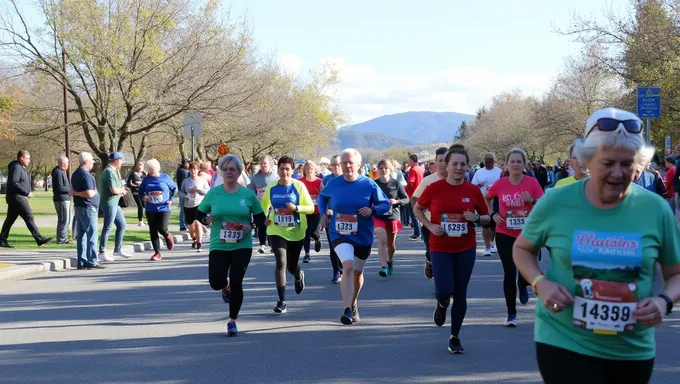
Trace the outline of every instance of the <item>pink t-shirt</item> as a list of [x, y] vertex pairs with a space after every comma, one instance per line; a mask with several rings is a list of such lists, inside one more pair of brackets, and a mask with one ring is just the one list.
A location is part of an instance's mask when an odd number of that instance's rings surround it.
[[505, 220], [505, 223], [498, 223], [496, 227], [496, 232], [517, 238], [520, 233], [526, 219], [534, 204], [525, 203], [522, 196], [523, 192], [528, 192], [534, 199], [538, 199], [543, 196], [543, 191], [540, 185], [536, 179], [529, 176], [524, 175], [518, 185], [513, 185], [508, 177], [501, 178], [490, 187], [486, 195], [490, 199], [498, 197], [499, 201], [500, 217]]

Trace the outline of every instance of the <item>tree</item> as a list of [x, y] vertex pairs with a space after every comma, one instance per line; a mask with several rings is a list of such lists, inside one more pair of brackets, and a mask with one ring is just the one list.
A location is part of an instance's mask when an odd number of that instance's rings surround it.
[[468, 126], [466, 121], [462, 121], [453, 139], [454, 142], [464, 140], [467, 136]]

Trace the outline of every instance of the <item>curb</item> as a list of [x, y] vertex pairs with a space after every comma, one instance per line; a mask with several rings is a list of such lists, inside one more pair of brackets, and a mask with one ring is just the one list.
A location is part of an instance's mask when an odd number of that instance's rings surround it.
[[[40, 262], [31, 262], [16, 264], [4, 268], [0, 268], [0, 282], [22, 280], [44, 272], [51, 272], [74, 269], [77, 265], [77, 257], [72, 257], [68, 258], [57, 258]], [[123, 250], [131, 254], [140, 253], [152, 249], [152, 245], [151, 241], [146, 241], [123, 246]], [[183, 233], [172, 236], [176, 244], [182, 243], [191, 239], [189, 233]]]

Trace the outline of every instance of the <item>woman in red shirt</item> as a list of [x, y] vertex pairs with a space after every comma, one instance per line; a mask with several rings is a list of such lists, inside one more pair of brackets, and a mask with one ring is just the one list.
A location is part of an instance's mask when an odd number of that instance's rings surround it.
[[[451, 330], [448, 349], [452, 353], [463, 353], [464, 349], [458, 336], [467, 309], [466, 294], [476, 257], [476, 244], [475, 223], [484, 225], [490, 222], [487, 206], [479, 188], [470, 183], [464, 176], [468, 170], [469, 157], [463, 146], [456, 146], [449, 149], [446, 156], [448, 176], [444, 179], [434, 182], [425, 189], [414, 208], [415, 215], [431, 233], [429, 240], [430, 254], [435, 283], [437, 302], [433, 317], [435, 324], [441, 327], [445, 322], [447, 309], [452, 295], [454, 299], [451, 310]], [[425, 208], [431, 213], [431, 220], [428, 220], [424, 213]]]
[[319, 194], [323, 188], [322, 180], [316, 176], [318, 173], [318, 169], [316, 165], [313, 161], [309, 160], [303, 165], [303, 176], [300, 180], [306, 187], [314, 203], [315, 209], [313, 214], [306, 216], [308, 225], [303, 245], [305, 251], [305, 255], [303, 259], [303, 263], [309, 263], [310, 259], [310, 239], [313, 238], [315, 242], [315, 252], [320, 252], [321, 248], [319, 223], [320, 217], [317, 199]]
[[527, 161], [527, 154], [522, 149], [513, 149], [507, 154], [505, 163], [509, 175], [500, 179], [489, 188], [485, 197], [488, 207], [492, 207], [493, 198], [498, 198], [499, 212], [493, 212], [491, 217], [496, 223], [496, 244], [503, 267], [504, 273], [504, 280], [503, 285], [508, 315], [505, 323], [506, 327], [517, 327], [516, 313], [516, 306], [517, 288], [519, 288], [520, 304], [525, 305], [528, 301], [528, 294], [527, 289], [529, 285], [518, 272], [513, 260], [512, 248], [516, 239], [520, 234], [525, 221], [537, 199], [543, 196], [543, 190], [536, 179], [523, 174]]

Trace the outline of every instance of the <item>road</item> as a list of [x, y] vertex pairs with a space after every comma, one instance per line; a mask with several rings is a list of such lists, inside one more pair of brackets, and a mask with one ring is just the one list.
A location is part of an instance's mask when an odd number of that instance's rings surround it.
[[[519, 306], [519, 327], [511, 330], [503, 326], [506, 312], [502, 295], [502, 269], [498, 257], [478, 257], [469, 289], [468, 312], [460, 335], [467, 352], [463, 355], [450, 355], [447, 350], [448, 325], [439, 329], [431, 322], [434, 299], [433, 283], [423, 277], [422, 243], [408, 241], [406, 232], [399, 236], [394, 275], [384, 281], [377, 273], [379, 267], [375, 250], [367, 265], [366, 283], [359, 302], [361, 322], [352, 326], [342, 326], [339, 321], [342, 309], [339, 286], [330, 284], [331, 272], [327, 249], [314, 256], [311, 264], [302, 264], [306, 272], [307, 288], [301, 295], [295, 295], [290, 277], [288, 283], [288, 314], [276, 315], [271, 311], [276, 302], [273, 256], [255, 254], [247, 273], [245, 300], [239, 319], [240, 337], [228, 338], [223, 335], [228, 310], [219, 293], [211, 290], [207, 282], [207, 252], [197, 253], [184, 244], [165, 254], [163, 262], [149, 263], [146, 255], [117, 262], [104, 271], [70, 271], [47, 273], [28, 280], [0, 284], [0, 370], [3, 383], [411, 383], [415, 382], [526, 383], [540, 382], [532, 342], [534, 297], [527, 306]], [[677, 347], [680, 343], [679, 323], [676, 315], [657, 329], [658, 351], [653, 383], [678, 383]]]

